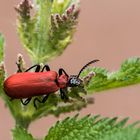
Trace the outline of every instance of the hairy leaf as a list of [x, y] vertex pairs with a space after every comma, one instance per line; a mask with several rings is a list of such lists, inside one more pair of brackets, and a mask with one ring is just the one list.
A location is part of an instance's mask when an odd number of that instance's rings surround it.
[[[114, 137], [113, 136], [118, 134], [122, 132], [122, 136], [125, 135], [126, 132], [128, 128], [131, 130], [137, 131], [137, 130], [134, 126], [130, 125], [126, 126], [126, 121], [127, 123], [128, 118], [118, 121], [116, 117], [111, 119], [112, 118], [100, 118], [100, 116], [99, 115], [92, 117], [88, 116], [90, 115], [83, 117], [85, 118], [78, 119], [77, 116], [78, 118], [77, 114], [75, 117], [69, 118], [69, 117], [62, 121], [59, 121], [51, 128], [50, 129], [47, 136], [46, 135], [45, 140], [61, 140], [83, 140], [104, 140], [104, 137], [107, 136], [112, 136], [112, 138]], [[129, 136], [134, 135], [130, 133]], [[110, 140], [114, 140], [112, 139], [110, 139]], [[131, 139], [134, 140], [136, 139]], [[116, 140], [118, 140], [117, 138]]]
[[35, 140], [32, 136], [32, 135], [27, 132], [28, 131], [22, 128], [17, 126], [13, 131], [12, 129], [13, 135], [13, 140]]
[[5, 77], [5, 73], [4, 62], [3, 63], [4, 59], [4, 38], [2, 34], [0, 34], [0, 96], [3, 92], [3, 82]]
[[[23, 43], [23, 45], [31, 56], [33, 63], [45, 63], [49, 60], [61, 54], [71, 41], [73, 36], [74, 31], [76, 27], [78, 15], [79, 13], [79, 0], [66, 0], [61, 2], [58, 0], [35, 0], [35, 6], [33, 7], [32, 3], [28, 0], [24, 0], [15, 8], [19, 15], [18, 18], [18, 30], [21, 40]], [[31, 9], [34, 9], [35, 13], [32, 17], [31, 15]]]
[[105, 69], [101, 68], [89, 68], [82, 73], [82, 77], [83, 77], [88, 74], [88, 73], [92, 71], [96, 73], [96, 76], [92, 78], [88, 85], [87, 84], [86, 88], [88, 91], [89, 92], [96, 92], [114, 88], [126, 86], [128, 85], [140, 83], [140, 58], [138, 57], [133, 57], [135, 58], [130, 58], [123, 62], [119, 70], [114, 72], [110, 72]]
[[2, 34], [0, 32], [0, 61], [1, 63], [4, 59], [4, 38]]
[[103, 138], [99, 139], [100, 140], [140, 140], [140, 128], [135, 128], [129, 127], [131, 128], [122, 129], [122, 130], [112, 134], [104, 136]]
[[[55, 13], [54, 12], [51, 16], [51, 26], [49, 34], [49, 45], [53, 51], [53, 54], [50, 56], [60, 55], [63, 51], [68, 45], [71, 41], [76, 28], [76, 26], [78, 22], [79, 9], [79, 5], [75, 0], [75, 3], [69, 2], [70, 3], [68, 8], [61, 14], [61, 12]], [[64, 1], [63, 3], [65, 3]]]

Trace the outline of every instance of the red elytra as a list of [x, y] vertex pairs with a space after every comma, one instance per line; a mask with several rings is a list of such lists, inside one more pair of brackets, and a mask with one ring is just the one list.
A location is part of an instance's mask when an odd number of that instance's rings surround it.
[[[16, 99], [29, 98], [34, 96], [38, 96], [47, 94], [55, 92], [61, 88], [65, 88], [68, 80], [68, 77], [65, 75], [64, 74], [59, 77], [58, 78], [58, 74], [54, 71], [49, 71], [47, 72], [30, 72], [18, 73], [11, 76], [5, 80], [4, 85], [4, 89], [7, 95], [12, 98]], [[59, 84], [60, 82], [60, 85], [57, 85], [56, 81], [57, 79]]]

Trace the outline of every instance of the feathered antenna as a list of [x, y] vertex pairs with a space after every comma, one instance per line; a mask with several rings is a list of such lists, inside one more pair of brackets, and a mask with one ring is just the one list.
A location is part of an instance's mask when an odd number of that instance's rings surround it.
[[93, 60], [89, 62], [85, 65], [84, 65], [77, 76], [78, 79], [80, 75], [85, 68], [94, 63], [100, 60], [96, 59], [94, 60]]

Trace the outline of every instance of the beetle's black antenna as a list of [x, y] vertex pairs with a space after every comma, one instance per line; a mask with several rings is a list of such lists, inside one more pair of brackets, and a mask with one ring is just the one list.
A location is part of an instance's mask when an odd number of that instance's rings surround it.
[[84, 65], [77, 76], [77, 78], [78, 78], [84, 69], [90, 65], [100, 60], [96, 59], [94, 60], [93, 60], [89, 62], [85, 65]]

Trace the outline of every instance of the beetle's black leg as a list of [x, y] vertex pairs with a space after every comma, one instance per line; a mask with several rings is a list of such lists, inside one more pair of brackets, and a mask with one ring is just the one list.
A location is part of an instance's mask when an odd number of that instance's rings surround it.
[[60, 68], [58, 72], [59, 74], [60, 77], [63, 73], [68, 77], [69, 77], [65, 70], [61, 68]]
[[66, 101], [70, 99], [66, 96], [66, 89], [61, 89], [60, 87], [60, 93], [61, 99]]
[[40, 103], [43, 103], [37, 98], [36, 98], [33, 100], [34, 106], [37, 110], [36, 100], [37, 101]]
[[41, 72], [45, 71], [43, 70], [46, 69], [46, 71], [50, 71], [50, 67], [48, 65], [44, 65], [44, 66], [41, 71]]
[[31, 98], [27, 98], [24, 102], [21, 98], [21, 102], [23, 105], [27, 105], [31, 100]]
[[41, 67], [39, 66], [41, 65], [37, 64], [29, 68], [24, 72], [26, 72], [30, 71], [32, 68], [36, 67], [35, 72], [39, 72]]
[[49, 96], [49, 94], [48, 94], [44, 96], [42, 100], [42, 103], [45, 103]]
[[37, 101], [40, 103], [45, 103], [49, 96], [49, 94], [48, 94], [44, 96], [42, 100], [42, 101], [37, 98], [35, 98], [33, 102], [34, 102], [34, 106], [37, 110], [36, 100]]
[[64, 100], [65, 96], [64, 98], [64, 93], [62, 89], [60, 89], [60, 95], [62, 100]]

